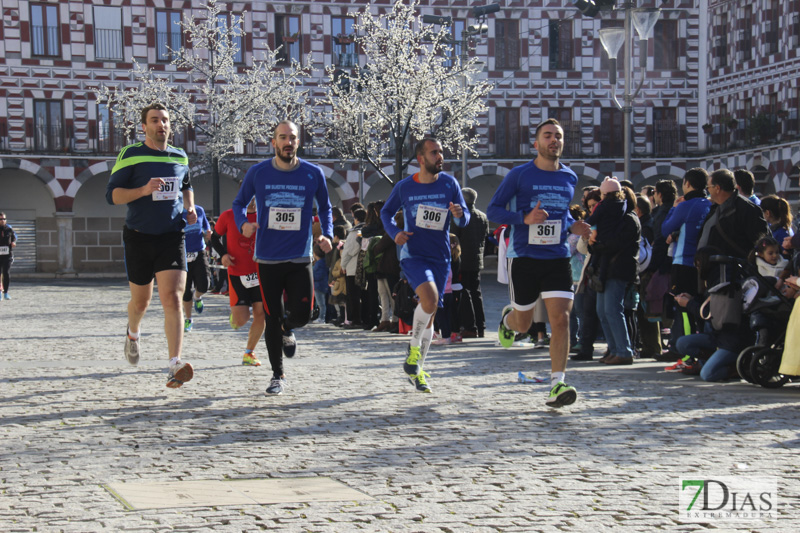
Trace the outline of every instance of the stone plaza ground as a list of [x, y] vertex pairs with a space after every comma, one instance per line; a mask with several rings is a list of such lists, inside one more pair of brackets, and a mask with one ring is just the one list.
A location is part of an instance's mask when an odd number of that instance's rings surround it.
[[[494, 327], [506, 298], [505, 289], [484, 275], [489, 330], [485, 339], [470, 339], [457, 346], [434, 346], [426, 364], [434, 394], [416, 394], [401, 372], [405, 338], [396, 335], [341, 330], [329, 325], [312, 325], [298, 331], [298, 356], [285, 364], [290, 390], [278, 398], [263, 395], [270, 373], [263, 341], [256, 351], [266, 365], [258, 368], [240, 366], [246, 333], [229, 329], [227, 297], [206, 296], [206, 309], [185, 338], [184, 359], [195, 365], [195, 379], [179, 390], [166, 389], [166, 347], [157, 297], [145, 318], [140, 365], [130, 368], [123, 355], [128, 284], [122, 279], [87, 280], [13, 279], [12, 300], [0, 303], [0, 531], [209, 531], [370, 532], [689, 531], [800, 531], [799, 385], [769, 390], [738, 382], [707, 384], [694, 377], [662, 372], [665, 364], [642, 360], [631, 367], [606, 367], [595, 362], [570, 363], [566, 380], [580, 391], [577, 404], [557, 411], [543, 405], [549, 385], [517, 383], [517, 372], [549, 378], [548, 352], [527, 347], [499, 348]], [[195, 508], [176, 498], [158, 508], [129, 510], [106, 486], [110, 484], [312, 478], [330, 478], [373, 499], [310, 502], [300, 490], [295, 501], [269, 504], [225, 501]], [[776, 478], [779, 502], [773, 520], [681, 522], [680, 479], [713, 479], [720, 476]]]

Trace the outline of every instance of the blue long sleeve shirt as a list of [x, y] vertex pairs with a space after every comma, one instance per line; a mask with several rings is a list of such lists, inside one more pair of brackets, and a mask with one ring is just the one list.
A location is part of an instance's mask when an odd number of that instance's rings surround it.
[[[417, 175], [407, 177], [395, 185], [381, 212], [381, 217], [385, 230], [393, 240], [401, 230], [413, 233], [406, 244], [401, 247], [399, 260], [419, 257], [450, 262], [451, 257], [449, 231], [451, 219], [461, 228], [469, 223], [469, 211], [457, 180], [450, 175], [440, 171], [437, 180], [431, 183], [421, 183], [416, 179]], [[462, 217], [454, 218], [449, 210], [450, 202], [460, 205], [463, 211]], [[399, 228], [394, 221], [394, 217], [399, 208], [403, 208], [404, 228]]]
[[280, 262], [312, 257], [312, 235], [313, 209], [316, 205], [323, 235], [332, 239], [332, 224], [331, 207], [324, 172], [318, 167], [300, 158], [298, 167], [288, 172], [275, 167], [271, 158], [250, 168], [246, 174], [232, 207], [237, 228], [241, 228], [247, 220], [247, 206], [252, 198], [256, 197], [258, 231], [256, 237], [254, 260], [264, 262]]
[[661, 226], [662, 235], [667, 238], [671, 233], [679, 231], [679, 237], [677, 241], [672, 263], [687, 266], [694, 266], [694, 259], [702, 226], [711, 206], [711, 201], [699, 194], [671, 208]]
[[[562, 164], [557, 171], [541, 170], [531, 161], [526, 164], [513, 168], [505, 177], [496, 191], [487, 209], [487, 216], [491, 221], [501, 224], [507, 224], [510, 228], [507, 258], [525, 257], [541, 259], [569, 258], [570, 254], [567, 240], [569, 227], [575, 222], [568, 210], [573, 197], [578, 178], [574, 172]], [[524, 216], [540, 203], [540, 207], [549, 213], [545, 224], [530, 225], [524, 224]]]

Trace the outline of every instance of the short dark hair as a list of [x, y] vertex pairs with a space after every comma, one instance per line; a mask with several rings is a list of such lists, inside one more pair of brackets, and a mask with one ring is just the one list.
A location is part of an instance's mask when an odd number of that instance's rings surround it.
[[345, 239], [346, 235], [346, 231], [344, 226], [342, 225], [338, 225], [333, 227], [333, 237], [337, 237], [341, 240]]
[[735, 178], [733, 172], [727, 169], [721, 169], [714, 171], [711, 175], [711, 183], [720, 187], [724, 192], [733, 192], [735, 189]]
[[662, 196], [662, 202], [669, 205], [673, 204], [677, 195], [677, 188], [674, 180], [670, 179], [664, 179], [657, 182], [654, 190]]
[[358, 222], [363, 222], [366, 220], [367, 214], [366, 210], [362, 209], [357, 209], [353, 211], [353, 215], [354, 219]]
[[157, 102], [149, 105], [142, 109], [141, 114], [141, 123], [146, 125], [147, 117], [149, 111], [154, 110], [164, 111], [169, 112], [166, 106], [161, 103]]
[[633, 190], [634, 188], [633, 184], [630, 180], [624, 179], [619, 182], [621, 187], [627, 187]]
[[644, 196], [640, 195], [636, 197], [636, 203], [638, 208], [641, 212], [643, 217], [649, 216], [652, 210], [652, 207], [649, 200]]
[[589, 209], [588, 204], [589, 200], [594, 200], [599, 203], [602, 199], [602, 194], [598, 186], [589, 192], [584, 199], [583, 202], [584, 207], [588, 210]]
[[437, 143], [441, 142], [435, 137], [431, 136], [426, 136], [416, 143], [415, 148], [415, 157], [418, 157], [424, 154], [425, 145], [428, 141]]
[[288, 125], [292, 126], [299, 131], [299, 126], [291, 120], [286, 119], [281, 121], [277, 124], [273, 130], [271, 138], [274, 139], [276, 138], [277, 130], [279, 126], [284, 125]]
[[343, 217], [343, 211], [337, 206], [332, 206], [331, 211], [332, 217], [334, 217], [337, 219], [339, 219]]
[[[548, 118], [539, 124], [536, 128], [534, 136], [534, 140], [537, 140], [540, 131], [544, 126], [548, 125], [552, 125], [556, 126], [560, 128], [562, 127], [556, 119], [552, 118]], [[562, 130], [563, 132], [563, 127]]]
[[350, 211], [352, 215], [357, 209], [364, 209], [364, 208], [363, 204], [357, 202], [353, 204], [352, 204], [350, 208]]
[[748, 170], [740, 167], [733, 172], [736, 184], [740, 187], [742, 194], [749, 197], [753, 194], [755, 182], [754, 175]]
[[704, 169], [700, 167], [696, 167], [688, 170], [685, 174], [683, 179], [688, 182], [691, 187], [695, 190], [702, 191], [706, 189], [708, 178], [708, 172]]

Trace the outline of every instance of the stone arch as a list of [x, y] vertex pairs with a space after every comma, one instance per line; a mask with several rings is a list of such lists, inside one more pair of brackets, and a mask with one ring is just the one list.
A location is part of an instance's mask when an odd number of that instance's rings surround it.
[[56, 178], [43, 167], [33, 162], [26, 159], [10, 158], [0, 158], [0, 169], [19, 170], [24, 171], [34, 176], [47, 186], [54, 198], [57, 197], [55, 193], [61, 191], [56, 191], [51, 183]]
[[[65, 193], [61, 185], [49, 172], [39, 165], [25, 159], [11, 158], [5, 159], [0, 157], [0, 176], [2, 176], [4, 185], [1, 208], [7, 211], [17, 211], [37, 214], [31, 218], [42, 217], [52, 217], [54, 211], [58, 211], [59, 199], [64, 197]], [[32, 189], [31, 177], [35, 177], [43, 187], [39, 189]], [[50, 202], [44, 202], [44, 198], [46, 198], [36, 190], [45, 190]]]
[[348, 181], [346, 171], [344, 175], [334, 167], [325, 165], [318, 165], [325, 175], [328, 188], [331, 205], [341, 207], [344, 201], [354, 198], [356, 194], [353, 188]]
[[115, 164], [116, 160], [107, 160], [98, 162], [90, 166], [76, 176], [76, 180], [82, 185], [95, 176], [106, 173], [110, 174]]
[[686, 172], [686, 169], [669, 163], [661, 163], [642, 169], [638, 185], [640, 188], [645, 185], [651, 185], [662, 179], [672, 179], [675, 181], [682, 181], [683, 177]]

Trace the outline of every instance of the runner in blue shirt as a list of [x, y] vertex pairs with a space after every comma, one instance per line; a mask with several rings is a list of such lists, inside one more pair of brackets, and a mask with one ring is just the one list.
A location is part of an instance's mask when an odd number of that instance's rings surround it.
[[[296, 350], [296, 338], [292, 329], [304, 326], [309, 322], [314, 305], [312, 261], [312, 245], [317, 243], [325, 254], [331, 250], [332, 226], [331, 208], [324, 174], [319, 167], [296, 157], [299, 144], [298, 127], [292, 122], [285, 119], [276, 126], [271, 140], [276, 156], [250, 168], [233, 203], [233, 212], [236, 224], [245, 238], [250, 238], [255, 232], [256, 238], [254, 259], [258, 264], [258, 273], [266, 319], [265, 340], [273, 374], [266, 394], [282, 394], [287, 386], [283, 365], [283, 356], [293, 357]], [[312, 242], [312, 210], [316, 205], [322, 232], [316, 243]], [[254, 196], [256, 200], [257, 222], [248, 222], [247, 207]], [[284, 291], [287, 307], [284, 311]]]
[[574, 403], [577, 397], [576, 389], [564, 383], [569, 343], [569, 317], [573, 298], [569, 248], [567, 242], [569, 232], [588, 236], [589, 226], [581, 221], [575, 222], [568, 211], [578, 179], [576, 174], [559, 161], [563, 148], [563, 129], [555, 119], [547, 119], [536, 128], [534, 146], [538, 156], [529, 163], [514, 168], [505, 177], [488, 206], [487, 215], [490, 220], [511, 227], [507, 252], [511, 303], [503, 309], [498, 335], [501, 345], [506, 348], [513, 345], [515, 332], [527, 332], [533, 321], [535, 301], [542, 296], [551, 326], [550, 356], [551, 360], [551, 390], [546, 403], [549, 407], [560, 407]]
[[[190, 332], [193, 326], [192, 309], [196, 310], [198, 314], [202, 314], [204, 307], [202, 296], [208, 291], [210, 274], [210, 270], [206, 250], [206, 243], [211, 237], [211, 227], [204, 210], [200, 205], [195, 205], [198, 220], [193, 224], [189, 224], [184, 228], [186, 249], [187, 275], [183, 296], [184, 324], [184, 332]], [[183, 215], [184, 221], [188, 216], [188, 212], [184, 210]]]
[[167, 387], [176, 388], [193, 378], [193, 370], [191, 364], [180, 361], [183, 339], [181, 297], [186, 281], [186, 262], [182, 212], [186, 210], [188, 224], [194, 224], [197, 219], [189, 174], [188, 159], [184, 151], [167, 144], [171, 129], [169, 113], [163, 104], [157, 103], [144, 108], [141, 113], [142, 129], [146, 137], [144, 142], [127, 146], [120, 152], [108, 183], [106, 197], [109, 204], [129, 206], [123, 231], [124, 255], [131, 296], [128, 306], [128, 324], [124, 354], [131, 365], [138, 365], [140, 352], [139, 339], [141, 322], [152, 298], [154, 277], [158, 283], [160, 300], [163, 307], [170, 365]]
[[[401, 268], [419, 298], [413, 317], [411, 337], [404, 369], [412, 384], [421, 392], [431, 392], [423, 367], [424, 361], [433, 336], [433, 321], [437, 306], [441, 307], [450, 264], [450, 241], [449, 232], [451, 215], [460, 228], [466, 226], [469, 221], [469, 212], [458, 183], [454, 177], [442, 172], [443, 160], [442, 145], [434, 138], [425, 138], [416, 145], [415, 153], [420, 167], [419, 172], [402, 180], [395, 185], [381, 212], [381, 218], [386, 232], [401, 246], [400, 257]], [[404, 226], [402, 230], [394, 223], [394, 217], [399, 208], [403, 208]]]

